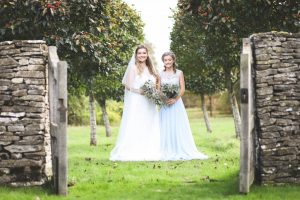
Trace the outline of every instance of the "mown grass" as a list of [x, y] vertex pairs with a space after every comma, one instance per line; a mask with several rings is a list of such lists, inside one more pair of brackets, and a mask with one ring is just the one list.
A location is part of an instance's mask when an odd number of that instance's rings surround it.
[[251, 192], [247, 195], [238, 194], [239, 151], [239, 141], [235, 138], [233, 120], [229, 117], [217, 117], [211, 119], [213, 133], [210, 134], [206, 133], [204, 123], [201, 117], [200, 111], [196, 109], [188, 109], [191, 127], [199, 150], [210, 156], [209, 160], [178, 161], [174, 162], [112, 162], [108, 160], [109, 154], [115, 143], [118, 127], [113, 127], [113, 137], [106, 139], [103, 127], [98, 127], [98, 147], [93, 147], [89, 146], [89, 127], [69, 127], [68, 132], [69, 176], [69, 195], [66, 197], [55, 196], [49, 187], [38, 187], [22, 188], [0, 187], [0, 199], [11, 200], [19, 200], [26, 199], [30, 200], [57, 199], [76, 199], [97, 200], [107, 199], [111, 200], [118, 199], [126, 200], [153, 199], [157, 200], [164, 199], [181, 199], [185, 200], [190, 199], [199, 199], [203, 200], [216, 199], [238, 200], [242, 199], [249, 200], [267, 200], [298, 199], [300, 194], [299, 186], [263, 186], [255, 185], [251, 187]]

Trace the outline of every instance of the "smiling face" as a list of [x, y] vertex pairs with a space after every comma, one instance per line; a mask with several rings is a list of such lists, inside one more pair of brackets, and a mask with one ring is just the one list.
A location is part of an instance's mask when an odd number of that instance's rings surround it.
[[166, 68], [167, 69], [173, 68], [174, 63], [174, 59], [169, 55], [167, 55], [163, 57], [163, 61], [164, 65]]
[[141, 48], [139, 49], [138, 49], [136, 53], [136, 57], [137, 61], [141, 62], [145, 62], [147, 60], [148, 56], [147, 50], [145, 48]]

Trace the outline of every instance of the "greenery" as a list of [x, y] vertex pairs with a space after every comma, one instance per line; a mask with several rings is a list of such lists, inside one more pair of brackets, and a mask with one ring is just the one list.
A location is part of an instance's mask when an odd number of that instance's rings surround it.
[[[194, 23], [195, 28], [193, 34], [198, 36], [198, 40], [193, 41], [202, 45], [202, 48], [198, 48], [198, 51], [202, 52], [203, 59], [205, 63], [211, 66], [219, 66], [223, 68], [225, 79], [229, 85], [225, 85], [227, 89], [232, 89], [229, 81], [234, 81], [239, 74], [237, 73], [239, 65], [239, 56], [241, 44], [241, 39], [257, 32], [263, 32], [275, 30], [293, 32], [299, 31], [299, 11], [297, 1], [273, 0], [256, 0], [252, 1], [242, 0], [180, 0], [178, 5], [179, 9], [175, 18], [177, 23], [182, 21], [188, 30], [190, 25]], [[181, 28], [185, 36], [191, 33], [184, 28]], [[188, 48], [194, 48], [189, 43], [185, 45]], [[190, 22], [187, 24], [187, 18]]]
[[[68, 98], [68, 123], [69, 125], [78, 126], [88, 126], [90, 122], [89, 104], [89, 100], [88, 97], [81, 95], [76, 96], [72, 95], [69, 95]], [[106, 106], [110, 123], [113, 125], [116, 125], [120, 123], [121, 115], [122, 115], [123, 103], [121, 102], [117, 102], [112, 100], [108, 100]], [[102, 111], [99, 104], [96, 101], [96, 108], [97, 124], [102, 125], [104, 124], [102, 116]]]
[[212, 123], [215, 128], [213, 134], [206, 134], [204, 123], [199, 121], [200, 109], [189, 109], [188, 113], [195, 140], [200, 150], [210, 156], [209, 160], [180, 161], [172, 162], [112, 162], [108, 160], [109, 154], [115, 143], [116, 137], [118, 130], [118, 126], [113, 126], [113, 137], [109, 138], [105, 138], [105, 132], [103, 127], [98, 128], [99, 146], [88, 146], [89, 136], [89, 132], [88, 127], [69, 127], [68, 132], [69, 164], [69, 193], [67, 197], [61, 197], [55, 196], [49, 188], [34, 187], [28, 188], [20, 188], [0, 187], [0, 200], [34, 200], [39, 199], [43, 200], [66, 199], [84, 199], [88, 200], [93, 199], [128, 199], [132, 200], [153, 199], [196, 199], [211, 200], [215, 199], [234, 200], [270, 200], [297, 199], [300, 193], [298, 186], [261, 186], [255, 185], [251, 187], [251, 192], [247, 195], [238, 194], [239, 153], [239, 141], [233, 137], [234, 128], [233, 121], [230, 117], [213, 118]]
[[111, 1], [109, 0], [68, 0], [42, 0], [38, 1], [26, 0], [22, 1], [18, 0], [3, 0], [0, 4], [0, 41], [22, 39], [42, 39], [46, 40], [48, 45], [54, 45], [58, 47], [59, 55], [62, 60], [67, 60], [70, 66], [69, 71], [69, 82], [68, 84], [70, 92], [76, 94], [85, 90], [90, 94], [92, 89], [96, 95], [98, 100], [103, 102], [107, 99], [120, 99], [121, 84], [114, 83], [115, 79], [119, 83], [124, 71], [124, 67], [132, 55], [133, 48], [143, 40], [143, 23], [138, 13], [124, 2], [120, 0]]
[[[88, 97], [79, 94], [77, 95], [73, 95], [69, 93], [68, 98], [68, 124], [75, 126], [88, 126], [90, 122], [89, 121], [89, 105], [88, 107], [89, 102]], [[218, 93], [212, 96], [212, 100], [213, 114], [222, 115], [231, 115], [230, 105], [229, 107], [228, 97], [227, 93], [223, 92], [222, 93]], [[107, 108], [109, 119], [112, 125], [116, 125], [120, 123], [121, 115], [122, 115], [123, 103], [112, 100], [108, 100], [107, 104]], [[183, 100], [186, 107], [192, 108], [199, 109], [201, 102], [199, 95], [194, 94], [189, 91], [186, 91], [183, 97]], [[97, 124], [103, 125], [102, 112], [100, 106], [96, 101], [96, 108]], [[208, 105], [208, 100], [206, 100], [206, 101]], [[206, 106], [209, 107], [209, 105]]]
[[[191, 89], [198, 89], [194, 92], [209, 94], [209, 89], [219, 89], [226, 88], [230, 102], [235, 123], [237, 138], [240, 134], [240, 117], [234, 88], [239, 78], [239, 73], [240, 51], [242, 44], [242, 38], [248, 37], [252, 34], [258, 32], [266, 32], [275, 30], [280, 31], [295, 32], [299, 32], [299, 6], [296, 1], [287, 0], [255, 0], [251, 1], [245, 0], [179, 0], [177, 9], [174, 15], [175, 23], [172, 34], [172, 49], [180, 54], [179, 61], [188, 68], [188, 74], [192, 74], [186, 86]], [[221, 74], [221, 78], [214, 77]]]
[[[100, 72], [109, 72], [116, 62], [123, 59], [126, 55], [127, 51], [132, 51], [133, 46], [140, 42], [143, 38], [142, 29], [143, 31], [143, 24], [137, 12], [121, 1], [99, 0], [38, 0], [3, 0], [0, 4], [0, 12], [1, 16], [0, 23], [0, 41], [18, 39], [43, 39], [47, 41], [47, 44], [57, 46], [64, 59], [68, 58], [73, 65], [80, 65], [87, 60], [95, 64], [88, 66], [90, 70], [84, 70], [91, 73]], [[114, 62], [109, 62], [111, 57], [115, 57]]]
[[199, 29], [198, 23], [194, 16], [185, 17], [180, 14], [180, 11], [174, 14], [175, 23], [172, 30], [171, 35], [171, 50], [175, 53], [177, 58], [176, 61], [179, 66], [177, 67], [183, 70], [186, 82], [186, 88], [191, 91], [199, 95], [211, 95], [219, 91], [223, 90], [224, 86], [223, 82], [223, 76], [222, 72], [218, 67], [210, 65], [203, 55], [203, 48], [204, 44], [203, 42], [205, 39], [203, 35]]
[[68, 69], [68, 92], [74, 95], [80, 95], [85, 94], [89, 96], [90, 100], [90, 104], [91, 144], [96, 145], [95, 128], [96, 120], [94, 106], [96, 99], [100, 105], [103, 115], [102, 117], [107, 131], [107, 136], [110, 136], [110, 123], [106, 108], [107, 100], [112, 99], [119, 101], [122, 99], [123, 87], [120, 82], [125, 67], [132, 54], [134, 47], [143, 41], [143, 23], [137, 11], [132, 8], [121, 0], [116, 0], [112, 1], [108, 0], [42, 0], [38, 1], [34, 0], [4, 0], [0, 2], [0, 22], [0, 41], [21, 39], [42, 39], [46, 41], [48, 45], [53, 45], [57, 46], [59, 55], [62, 60], [67, 60], [70, 67]]
[[[61, 58], [69, 61], [69, 92], [69, 123], [76, 125], [89, 125], [89, 103], [86, 95], [90, 95], [100, 103], [96, 104], [97, 116], [101, 115], [99, 104], [106, 106], [110, 122], [112, 122], [112, 138], [105, 137], [103, 126], [98, 126], [99, 146], [88, 146], [90, 138], [89, 128], [84, 126], [79, 127], [71, 126], [68, 131], [69, 165], [69, 195], [65, 197], [55, 196], [50, 186], [25, 188], [0, 187], [0, 199], [31, 199], [175, 199], [273, 199], [298, 199], [300, 189], [296, 186], [252, 186], [250, 194], [246, 196], [238, 194], [239, 152], [239, 141], [234, 138], [234, 124], [230, 117], [213, 118], [212, 123], [214, 129], [212, 134], [205, 134], [204, 122], [200, 121], [199, 108], [189, 109], [189, 117], [195, 140], [200, 150], [210, 156], [209, 160], [178, 161], [174, 162], [112, 162], [107, 159], [115, 143], [123, 104], [109, 99], [121, 101], [123, 90], [120, 81], [124, 71], [124, 67], [132, 54], [133, 47], [143, 40], [143, 24], [138, 13], [120, 0], [1, 0], [0, 5], [0, 41], [18, 39], [45, 39], [48, 45], [57, 45]], [[177, 55], [179, 64], [186, 76], [187, 88], [198, 94], [212, 94], [226, 87], [230, 98], [234, 95], [234, 83], [238, 81], [241, 38], [247, 37], [254, 32], [277, 30], [296, 32], [299, 28], [299, 9], [296, 1], [286, 0], [215, 0], [179, 0], [179, 8], [175, 15], [175, 26], [172, 33], [172, 49]], [[97, 124], [103, 124], [101, 117], [97, 117]], [[225, 101], [223, 97], [220, 104]]]

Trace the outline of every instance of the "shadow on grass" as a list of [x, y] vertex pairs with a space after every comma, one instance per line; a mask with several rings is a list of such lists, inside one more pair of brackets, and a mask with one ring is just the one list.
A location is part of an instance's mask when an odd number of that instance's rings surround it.
[[56, 192], [50, 180], [43, 185], [41, 186], [37, 186], [19, 187], [15, 187], [7, 185], [1, 186], [0, 187], [0, 199], [10, 199], [10, 200], [15, 199], [27, 199], [28, 197], [41, 196], [55, 196], [56, 194]]
[[177, 191], [173, 194], [171, 199], [230, 199], [230, 196], [239, 194], [238, 189], [238, 176], [235, 172], [234, 174], [227, 174], [226, 177], [223, 177], [219, 179], [213, 179], [209, 177], [203, 177], [201, 180], [193, 182], [188, 182], [188, 181], [174, 185], [174, 183], [169, 183], [174, 187], [170, 190], [173, 191]]
[[[226, 174], [226, 177], [222, 177], [218, 179], [213, 179], [209, 177], [204, 177], [197, 180], [191, 180], [173, 181], [169, 179], [163, 179], [151, 180], [147, 181], [142, 184], [133, 184], [129, 189], [125, 182], [112, 182], [108, 184], [102, 184], [99, 189], [102, 190], [102, 195], [108, 197], [111, 199], [170, 199], [174, 200], [179, 199], [189, 200], [196, 199], [206, 200], [207, 199], [231, 199], [232, 196], [239, 196], [238, 187], [238, 176], [236, 172], [231, 174]], [[116, 187], [119, 189], [118, 194], [111, 194], [110, 191], [111, 187]], [[126, 182], [130, 185], [131, 183]]]

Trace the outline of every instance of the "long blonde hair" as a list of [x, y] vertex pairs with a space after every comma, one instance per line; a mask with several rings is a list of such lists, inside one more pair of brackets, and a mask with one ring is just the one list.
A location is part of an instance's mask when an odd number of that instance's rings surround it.
[[151, 75], [156, 76], [154, 77], [158, 78], [158, 75], [156, 70], [153, 65], [150, 56], [149, 58], [149, 53], [147, 52], [149, 52], [147, 47], [143, 45], [138, 45], [135, 51], [136, 64], [138, 71], [139, 76], [142, 72], [143, 72], [141, 64], [139, 63], [137, 57], [137, 53], [139, 49], [145, 49], [148, 55], [146, 61], [146, 65]]

